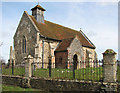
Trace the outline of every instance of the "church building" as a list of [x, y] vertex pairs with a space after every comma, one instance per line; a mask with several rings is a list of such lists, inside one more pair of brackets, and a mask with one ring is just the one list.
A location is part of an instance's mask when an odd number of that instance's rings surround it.
[[[77, 31], [73, 29], [66, 27], [63, 26], [46, 20], [44, 20], [44, 13], [46, 10], [42, 7], [39, 5], [37, 5], [31, 9], [32, 13], [32, 15], [29, 15], [25, 10], [24, 12], [17, 28], [16, 32], [14, 36], [14, 55], [15, 65], [19, 65], [24, 63], [24, 57], [30, 55], [35, 59], [32, 61], [39, 64], [39, 65], [36, 64], [37, 67], [42, 68], [47, 68], [48, 66], [49, 56], [51, 56], [51, 61], [53, 65], [51, 66], [54, 68], [60, 67], [63, 68], [69, 68], [69, 65], [66, 65], [66, 63], [73, 62], [75, 59], [76, 65], [76, 69], [79, 69], [79, 64], [76, 63], [81, 61], [83, 62], [97, 60], [97, 55], [95, 51], [95, 47], [96, 48], [94, 45], [82, 31]], [[39, 63], [43, 63], [42, 65], [40, 64]]]

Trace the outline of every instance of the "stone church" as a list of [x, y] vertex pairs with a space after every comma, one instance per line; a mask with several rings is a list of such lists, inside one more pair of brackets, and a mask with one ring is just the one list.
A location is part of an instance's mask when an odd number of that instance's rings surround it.
[[[40, 5], [36, 5], [35, 7], [31, 9], [32, 13], [32, 15], [29, 15], [25, 10], [24, 12], [17, 28], [16, 32], [14, 36], [14, 57], [15, 65], [18, 65], [24, 63], [24, 57], [30, 55], [34, 58], [33, 62], [38, 63], [44, 63], [44, 65], [37, 65], [39, 68], [44, 67], [42, 68], [47, 68], [48, 66], [48, 57], [51, 56], [51, 61], [53, 65], [51, 66], [54, 68], [56, 67], [69, 68], [69, 66], [65, 64], [71, 62], [72, 62], [75, 60], [77, 62], [83, 61], [81, 62], [97, 60], [97, 55], [95, 51], [95, 47], [96, 48], [94, 45], [82, 31], [77, 31], [73, 29], [68, 28], [58, 24], [45, 20], [44, 19], [44, 13], [46, 10], [42, 7]], [[79, 64], [76, 63], [76, 68], [79, 68]]]

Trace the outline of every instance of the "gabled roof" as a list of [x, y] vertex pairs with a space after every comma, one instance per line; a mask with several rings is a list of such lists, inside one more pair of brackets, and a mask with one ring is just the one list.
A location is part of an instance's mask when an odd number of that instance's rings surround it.
[[44, 8], [39, 5], [36, 5], [35, 7], [31, 9], [32, 11], [37, 8], [42, 10], [45, 11], [46, 11]]
[[68, 39], [63, 39], [61, 43], [60, 41], [60, 43], [56, 49], [55, 51], [66, 51], [67, 49], [70, 45], [74, 38], [70, 38]]
[[33, 21], [35, 25], [36, 25], [40, 32], [40, 36], [41, 34], [42, 36], [52, 38], [57, 40], [61, 40], [71, 38], [73, 38], [77, 35], [82, 45], [83, 46], [93, 48], [95, 49], [95, 46], [90, 42], [85, 37], [82, 33], [72, 29], [62, 26], [58, 24], [53, 23], [49, 21], [46, 21], [45, 19], [44, 23], [38, 22], [36, 20], [33, 16], [29, 15]]

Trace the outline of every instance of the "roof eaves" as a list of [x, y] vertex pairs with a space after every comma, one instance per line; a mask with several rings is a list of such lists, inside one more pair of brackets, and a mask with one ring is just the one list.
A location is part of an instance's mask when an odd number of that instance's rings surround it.
[[57, 41], [61, 42], [62, 41], [57, 39], [46, 37], [40, 34], [40, 37], [43, 38], [51, 40]]
[[80, 32], [88, 41], [94, 48], [96, 48], [94, 44], [90, 41], [86, 35], [80, 30]]
[[82, 45], [84, 47], [95, 49], [97, 47], [93, 47]]
[[69, 50], [65, 50], [57, 51], [55, 49], [55, 53], [60, 52], [67, 52]]

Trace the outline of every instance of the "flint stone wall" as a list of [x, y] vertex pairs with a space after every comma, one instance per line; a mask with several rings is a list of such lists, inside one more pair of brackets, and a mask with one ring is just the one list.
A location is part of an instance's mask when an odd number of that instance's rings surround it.
[[[26, 15], [25, 11], [22, 17], [18, 27], [14, 36], [14, 44], [15, 56], [15, 60], [16, 64], [19, 64], [25, 60], [23, 58], [27, 56], [29, 54], [33, 56], [34, 56], [35, 52], [35, 45], [37, 41], [36, 35], [37, 37], [37, 32], [35, 28], [29, 18], [27, 14]], [[23, 53], [22, 49], [23, 37], [24, 35], [26, 39], [26, 53]]]
[[28, 78], [17, 76], [13, 76], [3, 75], [2, 78], [2, 83], [7, 85], [11, 85], [23, 87], [29, 87], [42, 90], [49, 91], [99, 91], [101, 87], [101, 83], [99, 82], [86, 82], [82, 81], [66, 80], [57, 80], [59, 79], [55, 80], [42, 78]]

